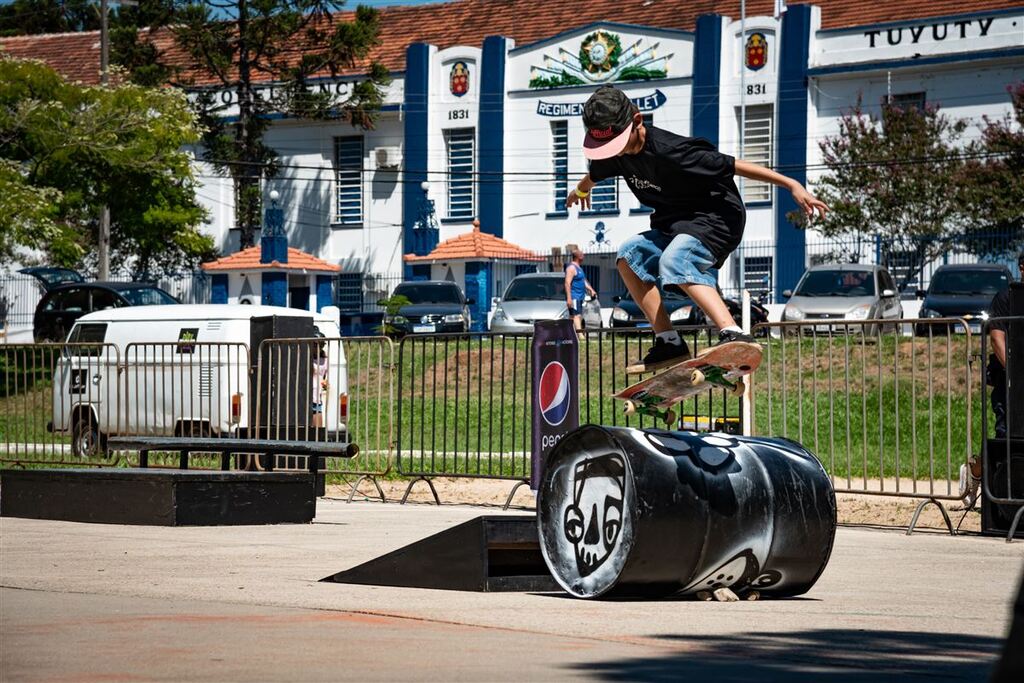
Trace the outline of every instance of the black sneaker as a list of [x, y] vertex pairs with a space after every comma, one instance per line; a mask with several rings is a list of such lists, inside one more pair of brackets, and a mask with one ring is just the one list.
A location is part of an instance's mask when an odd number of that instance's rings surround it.
[[719, 331], [719, 340], [715, 345], [719, 345], [732, 342], [740, 342], [757, 343], [754, 337], [741, 331], [725, 330]]
[[627, 367], [626, 374], [633, 374], [650, 372], [673, 365], [688, 359], [691, 357], [689, 346], [680, 338], [680, 344], [669, 343], [656, 336], [654, 345], [640, 361]]

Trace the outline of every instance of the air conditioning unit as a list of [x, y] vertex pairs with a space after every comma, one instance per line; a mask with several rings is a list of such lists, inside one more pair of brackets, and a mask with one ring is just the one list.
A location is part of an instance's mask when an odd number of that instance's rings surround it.
[[399, 147], [389, 147], [377, 147], [375, 150], [376, 168], [379, 170], [396, 170], [400, 167], [401, 159], [401, 151]]

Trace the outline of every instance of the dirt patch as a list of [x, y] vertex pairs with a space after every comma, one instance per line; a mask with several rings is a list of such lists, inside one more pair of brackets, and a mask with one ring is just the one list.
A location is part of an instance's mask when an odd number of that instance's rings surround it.
[[[920, 500], [916, 499], [842, 493], [837, 495], [838, 520], [840, 524], [862, 525], [901, 528], [907, 527]], [[442, 505], [474, 505], [502, 507], [516, 482], [506, 480], [482, 480], [445, 478], [439, 477], [432, 480]], [[980, 514], [977, 506], [964, 517], [964, 506], [958, 501], [942, 501], [955, 528], [959, 522], [961, 531], [980, 532]], [[946, 530], [940, 510], [934, 505], [928, 505], [923, 509], [917, 524], [918, 529]], [[380, 483], [389, 504], [401, 501], [409, 484], [409, 480], [384, 480]], [[534, 496], [527, 486], [521, 486], [512, 500], [513, 509], [533, 511], [535, 504]], [[409, 494], [408, 503], [430, 504], [434, 502], [428, 485], [423, 481], [417, 481]], [[379, 500], [372, 483], [364, 482], [359, 488], [355, 500]], [[346, 498], [351, 490], [347, 485], [329, 486], [327, 496], [333, 498]]]

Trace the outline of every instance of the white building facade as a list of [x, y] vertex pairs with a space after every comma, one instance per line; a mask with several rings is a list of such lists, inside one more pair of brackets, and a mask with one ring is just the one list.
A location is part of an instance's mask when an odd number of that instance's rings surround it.
[[[955, 118], [1002, 117], [1011, 111], [1007, 86], [1024, 80], [1024, 8], [821, 30], [821, 9], [812, 5], [793, 5], [779, 17], [700, 16], [692, 32], [604, 22], [574, 28], [541, 41], [517, 46], [512, 37], [490, 36], [482, 44], [442, 48], [418, 42], [407, 46], [405, 71], [394, 74], [376, 129], [366, 132], [338, 122], [275, 121], [266, 142], [281, 154], [282, 174], [265, 186], [279, 191], [291, 245], [342, 267], [342, 277], [362, 282], [363, 299], [374, 301], [400, 278], [427, 277], [430, 266], [404, 266], [403, 254], [426, 254], [436, 242], [471, 230], [476, 218], [482, 230], [541, 254], [573, 243], [598, 256], [589, 262], [602, 298], [617, 294], [612, 254], [624, 239], [648, 227], [650, 210], [640, 205], [620, 179], [595, 188], [591, 212], [566, 212], [563, 198], [587, 170], [582, 153], [582, 105], [597, 85], [610, 82], [626, 91], [651, 123], [677, 133], [708, 138], [724, 152], [774, 167], [812, 187], [820, 159], [819, 140], [837, 133], [841, 113], [861, 101], [867, 111], [877, 111], [885, 98], [911, 103], [936, 103]], [[788, 192], [749, 181], [741, 187], [748, 208], [745, 244], [721, 270], [721, 286], [728, 291], [746, 287], [780, 293], [794, 285], [813, 255], [813, 234], [796, 228], [784, 216], [796, 207]], [[201, 167], [201, 200], [211, 211], [210, 229], [226, 253], [237, 249], [230, 182]], [[471, 280], [482, 313], [506, 283], [488, 263], [459, 268], [457, 277]], [[422, 219], [427, 200], [432, 200], [440, 230], [425, 235]], [[323, 83], [344, 92], [345, 81]]]

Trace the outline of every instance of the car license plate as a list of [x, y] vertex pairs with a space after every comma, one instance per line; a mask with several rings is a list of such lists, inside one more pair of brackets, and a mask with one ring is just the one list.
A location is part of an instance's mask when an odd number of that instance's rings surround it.
[[436, 331], [436, 326], [432, 324], [421, 324], [413, 326], [413, 333], [432, 333]]
[[[981, 332], [981, 323], [969, 322], [968, 327], [972, 334], [977, 334]], [[953, 327], [957, 333], [964, 333], [965, 331], [963, 324], [958, 323]]]
[[637, 328], [650, 328], [651, 324], [648, 322], [638, 322], [636, 325]]

